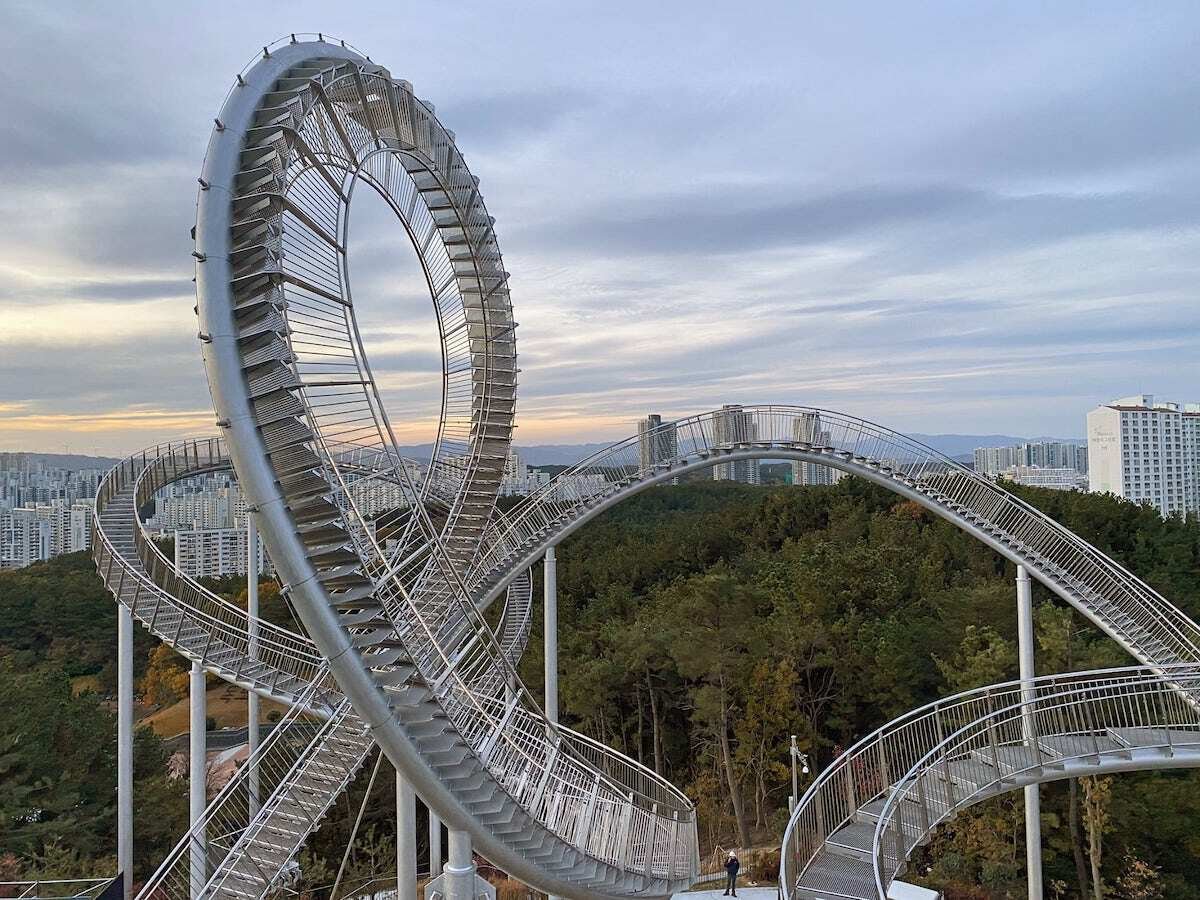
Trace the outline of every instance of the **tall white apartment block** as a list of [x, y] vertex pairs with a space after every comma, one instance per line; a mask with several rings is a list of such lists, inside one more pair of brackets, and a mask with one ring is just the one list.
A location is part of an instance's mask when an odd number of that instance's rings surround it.
[[44, 516], [40, 516], [36, 508], [17, 508], [0, 512], [0, 568], [18, 568], [51, 558], [53, 542], [52, 523]]
[[1089, 489], [1094, 492], [1109, 493], [1140, 503], [1152, 504], [1164, 515], [1179, 514], [1190, 516], [1200, 511], [1200, 405], [1155, 401], [1154, 395], [1145, 394], [1114, 400], [1087, 413], [1089, 448]]
[[510, 448], [506, 458], [499, 492], [500, 496], [526, 496], [532, 494], [550, 482], [550, 473], [530, 469], [524, 462], [517, 448]]
[[[246, 530], [238, 528], [206, 528], [198, 529], [176, 530], [174, 536], [174, 561], [177, 568], [184, 574], [191, 577], [215, 577], [242, 574], [247, 571], [247, 551]], [[260, 543], [260, 572], [262, 569], [262, 552]]]
[[659, 414], [650, 414], [647, 418], [638, 421], [639, 463], [643, 472], [651, 469], [655, 464], [675, 459], [678, 455], [678, 438], [676, 425], [670, 422], [665, 424]]
[[[639, 467], [642, 472], [648, 472], [658, 464], [676, 459], [679, 454], [677, 426], [672, 422], [664, 423], [661, 416], [657, 414], [650, 414], [647, 418], [638, 421]], [[678, 484], [680, 480], [676, 477], [670, 480], [672, 484]]]
[[[726, 404], [718, 411], [714, 420], [714, 444], [718, 447], [733, 447], [739, 444], [749, 444], [757, 440], [757, 425], [751, 413], [745, 412], [742, 406], [734, 404]], [[713, 479], [717, 481], [727, 480], [759, 485], [760, 481], [758, 461], [753, 459], [747, 459], [719, 464], [713, 467]]]
[[[835, 484], [846, 476], [843, 471], [822, 464], [793, 461], [791, 465], [793, 484], [805, 486]], [[832, 440], [829, 430], [823, 429], [819, 413], [804, 413], [793, 423], [793, 438], [798, 443], [809, 444], [815, 447], [831, 446]]]

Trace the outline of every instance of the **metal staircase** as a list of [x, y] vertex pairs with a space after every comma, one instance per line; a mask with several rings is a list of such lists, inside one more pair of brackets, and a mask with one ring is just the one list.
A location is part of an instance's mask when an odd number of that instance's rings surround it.
[[[291, 857], [351, 779], [375, 743], [340, 693], [309, 639], [258, 620], [255, 639], [250, 641], [247, 613], [178, 572], [143, 530], [136, 514], [160, 489], [185, 477], [227, 469], [230, 464], [221, 440], [208, 438], [158, 445], [124, 460], [107, 475], [99, 491], [93, 541], [98, 566], [115, 597], [128, 604], [153, 633], [225, 680], [295, 705], [251, 765], [244, 765], [198, 827], [183, 839], [140, 895], [146, 897], [191, 897], [192, 849], [200, 841], [205, 847], [201, 878], [211, 895], [260, 896], [270, 889]], [[525, 572], [510, 591], [497, 630], [505, 655], [516, 664], [528, 640], [531, 604], [531, 580]], [[267, 651], [281, 643], [277, 633], [283, 633], [289, 656], [301, 645], [314, 668], [310, 681], [306, 668], [282, 670], [274, 664], [281, 656]], [[228, 641], [211, 641], [214, 621], [221, 621]], [[348, 465], [373, 474], [370, 458], [359, 458]], [[257, 781], [258, 803], [249, 803], [251, 778]], [[298, 790], [304, 795], [299, 814], [291, 806]], [[222, 838], [202, 840], [215, 829]]]
[[[1134, 575], [1053, 520], [988, 479], [920, 443], [865, 420], [813, 408], [772, 405], [714, 411], [662, 426], [672, 429], [679, 455], [643, 465], [639, 437], [629, 438], [560, 473], [550, 484], [515, 508], [487, 534], [467, 582], [482, 605], [503, 590], [519, 566], [540, 557], [546, 549], [619, 501], [682, 473], [740, 459], [789, 459], [829, 466], [868, 479], [918, 503], [972, 535], [1013, 562], [1022, 565], [1145, 664], [1165, 667], [1184, 662], [1200, 664], [1200, 627]], [[724, 419], [737, 415], [739, 441], [729, 442]], [[604, 484], [601, 490], [586, 493], [563, 488], [573, 483]]]
[[1200, 714], [1186, 698], [1200, 687], [1200, 674], [1192, 665], [1162, 671], [1140, 668], [1067, 674], [980, 688], [939, 701], [900, 717], [850, 748], [816, 778], [796, 807], [784, 838], [780, 879], [784, 896], [796, 900], [880, 900], [903, 871], [909, 855], [929, 838], [936, 826], [968, 807], [1003, 792], [1046, 781], [1111, 772], [1200, 766]]

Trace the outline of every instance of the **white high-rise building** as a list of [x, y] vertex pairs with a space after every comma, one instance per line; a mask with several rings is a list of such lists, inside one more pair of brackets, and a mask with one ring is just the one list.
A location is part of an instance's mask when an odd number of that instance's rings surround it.
[[[813, 463], [795, 461], [791, 463], [793, 485], [834, 485], [845, 476], [844, 472], [829, 466]], [[821, 447], [830, 446], [832, 441], [831, 432], [822, 428], [820, 413], [803, 413], [793, 424], [793, 438], [798, 443]]]
[[[741, 405], [726, 403], [716, 415], [714, 422], [714, 444], [718, 447], [733, 447], [739, 444], [750, 444], [757, 440], [757, 426], [752, 414], [744, 411]], [[713, 467], [713, 479], [717, 481], [726, 480], [752, 484], [760, 484], [758, 461], [753, 458], [718, 464]]]
[[526, 496], [534, 493], [550, 482], [550, 474], [539, 470], [530, 469], [524, 462], [517, 448], [510, 448], [506, 458], [499, 492], [500, 496]]
[[[651, 413], [647, 418], [638, 421], [639, 467], [642, 472], [649, 472], [656, 464], [676, 459], [679, 454], [677, 427], [673, 422], [664, 424], [661, 415]], [[680, 480], [676, 477], [671, 479], [671, 484], [678, 484]]]
[[640, 468], [644, 471], [648, 470], [658, 463], [675, 459], [678, 455], [678, 444], [677, 429], [674, 423], [663, 423], [662, 417], [657, 414], [651, 414], [646, 419], [638, 421], [639, 452]]
[[51, 558], [53, 542], [52, 523], [35, 508], [17, 508], [0, 512], [0, 568], [18, 568]]
[[1188, 516], [1200, 511], [1200, 405], [1155, 401], [1153, 395], [1146, 394], [1114, 400], [1087, 413], [1089, 451], [1089, 487], [1092, 492], [1109, 493], [1137, 502], [1153, 505], [1165, 516], [1177, 513]]
[[[184, 574], [191, 577], [214, 577], [243, 574], [247, 571], [247, 532], [240, 528], [212, 528], [200, 529], [176, 530], [174, 534], [174, 565]], [[262, 541], [259, 541], [260, 572], [263, 568]]]

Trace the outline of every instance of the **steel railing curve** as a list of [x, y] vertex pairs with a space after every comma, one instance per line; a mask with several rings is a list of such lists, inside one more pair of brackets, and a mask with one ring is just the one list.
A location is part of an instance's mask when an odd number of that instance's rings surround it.
[[[882, 807], [872, 835], [871, 854], [877, 898], [886, 900], [889, 884], [902, 871], [908, 856], [938, 825], [961, 810], [996, 794], [1028, 785], [1076, 776], [1163, 768], [1200, 767], [1200, 713], [1185, 699], [1181, 688], [1193, 694], [1200, 685], [1200, 672], [1192, 665], [1160, 671], [1143, 668], [1078, 673], [982, 688], [960, 706], [969, 706], [969, 720], [930, 749], [890, 782], [893, 786]], [[993, 772], [977, 773], [978, 784], [955, 791], [952, 768], [981, 760], [991, 761]]]

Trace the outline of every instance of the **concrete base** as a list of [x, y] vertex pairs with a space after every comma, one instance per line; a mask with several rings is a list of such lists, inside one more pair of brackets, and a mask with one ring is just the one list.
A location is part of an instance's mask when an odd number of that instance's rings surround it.
[[[424, 900], [446, 900], [447, 896], [443, 885], [447, 874], [443, 872], [429, 881], [426, 885], [424, 891]], [[496, 900], [496, 888], [489, 882], [475, 874], [475, 881], [474, 900]]]

